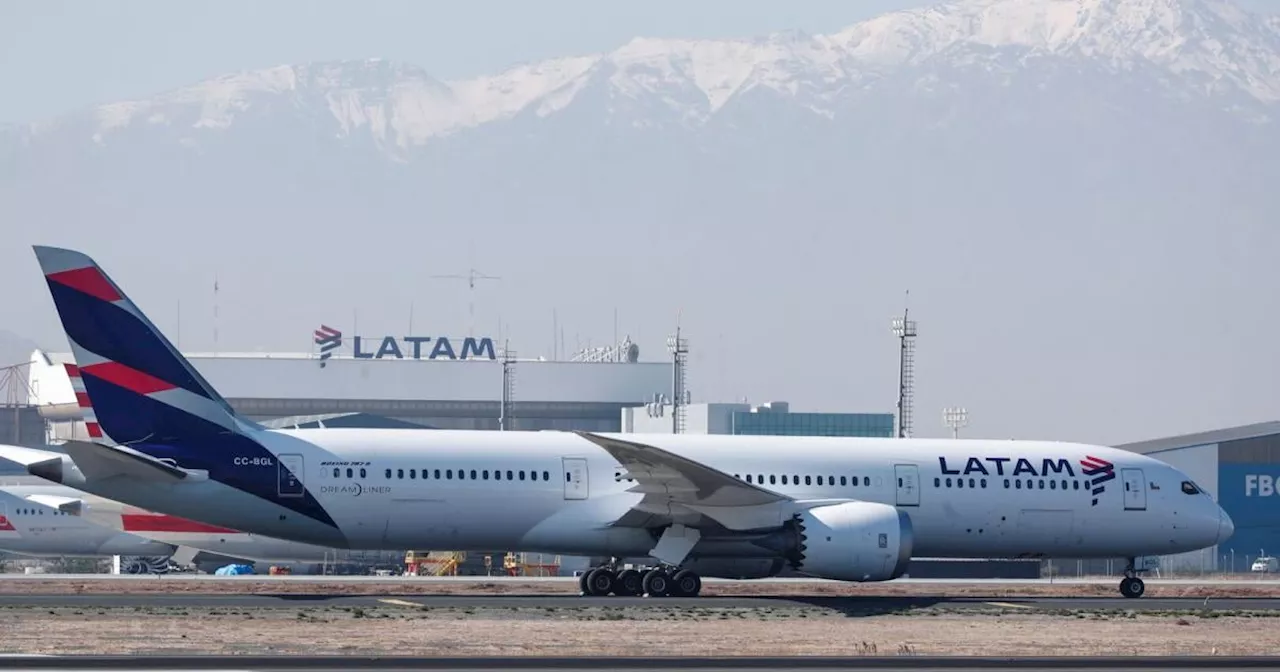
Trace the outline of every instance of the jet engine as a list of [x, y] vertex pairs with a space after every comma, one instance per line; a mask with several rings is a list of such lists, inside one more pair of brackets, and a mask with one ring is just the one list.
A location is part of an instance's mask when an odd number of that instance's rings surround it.
[[796, 571], [819, 578], [863, 582], [892, 580], [905, 574], [912, 552], [914, 539], [912, 525], [908, 514], [886, 504], [868, 502], [849, 502], [839, 504], [819, 506], [797, 514], [793, 520], [799, 542], [791, 554], [792, 566]]

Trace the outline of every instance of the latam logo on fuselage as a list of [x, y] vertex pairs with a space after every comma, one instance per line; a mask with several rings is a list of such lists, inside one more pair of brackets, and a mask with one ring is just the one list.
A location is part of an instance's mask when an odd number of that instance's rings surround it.
[[[977, 474], [981, 475], [1047, 477], [1055, 475], [1076, 478], [1076, 473], [1069, 459], [1061, 458], [1044, 458], [1038, 468], [1027, 458], [995, 457], [968, 457], [963, 468], [950, 468], [945, 457], [939, 456], [940, 469], [943, 475], [964, 475]], [[1089, 478], [1093, 506], [1098, 505], [1098, 496], [1105, 491], [1104, 483], [1115, 478], [1113, 463], [1091, 456], [1087, 456], [1080, 461], [1082, 475]], [[1012, 463], [1011, 471], [1006, 465]]]

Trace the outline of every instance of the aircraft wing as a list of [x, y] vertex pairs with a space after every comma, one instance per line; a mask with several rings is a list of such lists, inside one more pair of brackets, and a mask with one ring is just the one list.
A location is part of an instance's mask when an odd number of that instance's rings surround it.
[[[645, 495], [636, 509], [642, 512], [696, 525], [696, 518], [705, 516], [732, 530], [767, 529], [781, 524], [792, 498], [749, 483], [701, 463], [648, 444], [580, 431], [573, 432], [604, 449], [620, 463], [624, 470], [622, 477], [632, 479], [638, 484], [629, 491]], [[625, 518], [617, 524], [626, 525]]]

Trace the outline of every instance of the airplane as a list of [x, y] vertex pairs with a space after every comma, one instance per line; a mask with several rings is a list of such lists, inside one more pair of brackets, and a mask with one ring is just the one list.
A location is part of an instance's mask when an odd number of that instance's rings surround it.
[[[232, 560], [287, 563], [325, 560], [335, 549], [246, 533], [224, 527], [145, 510], [61, 485], [40, 484], [0, 484], [0, 516], [21, 512], [31, 521], [51, 522], [21, 534], [21, 542], [12, 542], [0, 535], [0, 549], [20, 553], [37, 552], [49, 555], [107, 555], [160, 556], [173, 559], [177, 564], [187, 564], [210, 554], [226, 559], [225, 565]], [[111, 549], [134, 547], [144, 549], [118, 553]]]
[[128, 556], [139, 569], [167, 568], [167, 559], [174, 555], [178, 548], [170, 544], [90, 523], [69, 511], [8, 492], [0, 487], [0, 550], [24, 556], [41, 557], [77, 557]]
[[[853, 582], [888, 581], [903, 576], [911, 557], [1010, 558], [1127, 558], [1120, 594], [1140, 598], [1154, 556], [1199, 550], [1229, 538], [1235, 528], [1226, 513], [1186, 474], [1153, 458], [1103, 446], [1052, 441], [708, 435], [642, 435], [577, 431], [525, 432], [393, 429], [267, 429], [237, 414], [95, 261], [78, 251], [37, 245], [34, 249], [102, 431], [114, 443], [67, 441], [64, 454], [14, 447], [0, 448], [0, 456], [25, 465], [31, 475], [146, 509], [302, 543], [362, 549], [441, 548], [465, 551], [498, 548], [610, 558], [581, 575], [583, 595], [696, 596], [703, 576], [766, 578], [785, 566], [810, 577]], [[617, 558], [652, 557], [652, 566], [620, 571]]]

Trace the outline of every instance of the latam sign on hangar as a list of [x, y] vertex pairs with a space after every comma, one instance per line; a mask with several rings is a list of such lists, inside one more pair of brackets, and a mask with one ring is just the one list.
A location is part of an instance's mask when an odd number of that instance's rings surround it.
[[[496, 352], [491, 337], [476, 338], [468, 337], [463, 339], [460, 353], [456, 350], [448, 337], [407, 336], [400, 339], [392, 336], [383, 336], [375, 351], [359, 336], [353, 336], [352, 341], [353, 357], [362, 359], [405, 358], [426, 359], [459, 359], [480, 358], [492, 360], [496, 359]], [[342, 332], [327, 326], [322, 326], [314, 333], [314, 343], [321, 348], [322, 365], [343, 342]], [[429, 344], [430, 352], [424, 353], [424, 344]]]

